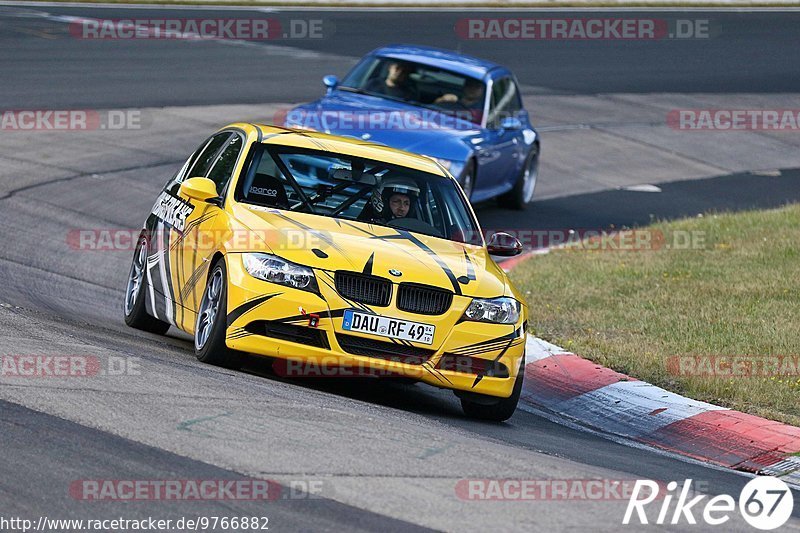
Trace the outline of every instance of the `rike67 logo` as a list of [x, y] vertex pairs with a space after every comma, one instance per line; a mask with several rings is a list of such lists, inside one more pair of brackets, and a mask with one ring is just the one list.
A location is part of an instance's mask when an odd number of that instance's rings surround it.
[[[657, 500], [661, 503], [657, 517], [652, 523], [659, 525], [698, 524], [696, 514], [700, 516], [705, 524], [714, 526], [726, 524], [737, 511], [737, 502], [732, 496], [725, 494], [714, 496], [703, 504], [706, 494], [694, 495], [692, 489], [692, 479], [686, 479], [680, 488], [675, 480], [666, 485], [666, 494], [659, 494], [660, 484], [650, 480], [636, 480], [623, 520], [623, 524], [650, 524], [645, 507]], [[760, 530], [774, 530], [785, 524], [792, 514], [794, 505], [793, 494], [786, 483], [775, 477], [761, 476], [753, 479], [746, 484], [739, 495], [738, 504], [738, 512], [749, 525]], [[671, 505], [675, 501], [674, 509]]]

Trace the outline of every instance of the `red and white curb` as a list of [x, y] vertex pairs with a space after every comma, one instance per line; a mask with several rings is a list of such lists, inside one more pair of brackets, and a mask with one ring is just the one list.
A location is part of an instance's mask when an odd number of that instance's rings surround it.
[[603, 367], [535, 337], [529, 337], [527, 341], [525, 379], [521, 402], [597, 431], [702, 461], [742, 471], [780, 476], [788, 482], [800, 487], [800, 456], [792, 455], [800, 452], [800, 428], [769, 420], [688, 398]]
[[[788, 483], [800, 488], [800, 428], [684, 397], [648, 383], [608, 369], [543, 340], [529, 336], [526, 347], [525, 381], [520, 401], [535, 408], [590, 429], [632, 442], [653, 447], [701, 461], [741, 471], [778, 476]], [[512, 262], [504, 261], [502, 267], [507, 271], [523, 261], [546, 250], [521, 255]]]

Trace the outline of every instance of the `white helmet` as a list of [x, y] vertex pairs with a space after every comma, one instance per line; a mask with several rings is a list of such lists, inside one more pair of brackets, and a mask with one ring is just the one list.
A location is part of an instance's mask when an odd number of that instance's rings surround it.
[[404, 177], [390, 177], [381, 182], [381, 193], [386, 198], [393, 194], [404, 194], [414, 198], [420, 197], [420, 189], [417, 183], [413, 179]]

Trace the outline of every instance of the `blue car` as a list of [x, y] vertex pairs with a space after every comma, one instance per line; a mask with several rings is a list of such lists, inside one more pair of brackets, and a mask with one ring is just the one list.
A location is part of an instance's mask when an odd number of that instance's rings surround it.
[[393, 45], [374, 50], [366, 56], [340, 81], [332, 74], [322, 78], [328, 94], [316, 101], [298, 106], [287, 113], [284, 126], [354, 137], [425, 155], [435, 160], [457, 178], [468, 198], [474, 203], [497, 197], [504, 206], [522, 210], [533, 198], [538, 172], [540, 140], [522, 104], [518, 82], [509, 70], [494, 63], [454, 52], [423, 46]]

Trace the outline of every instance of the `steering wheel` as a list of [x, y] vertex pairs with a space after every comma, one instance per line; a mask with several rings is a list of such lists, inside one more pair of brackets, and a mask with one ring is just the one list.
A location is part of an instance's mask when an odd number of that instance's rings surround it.
[[[447, 111], [448, 107], [442, 107], [443, 103], [446, 106], [454, 104], [465, 110], [471, 110], [467, 106], [460, 101], [460, 98], [456, 97], [456, 99], [454, 100], [443, 101], [438, 103], [432, 101], [432, 105], [436, 106]], [[447, 94], [453, 94], [451, 93], [443, 93], [438, 96], [435, 100]]]

